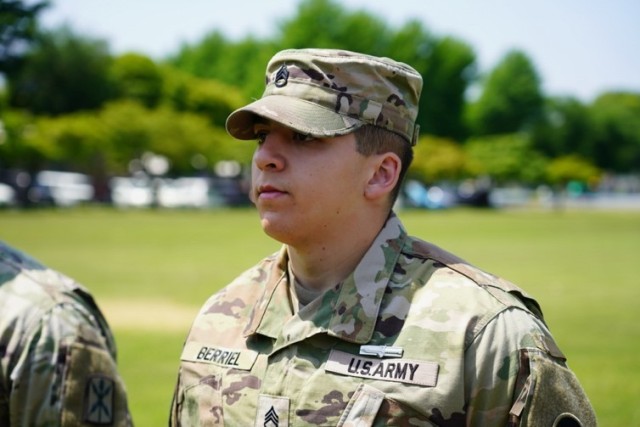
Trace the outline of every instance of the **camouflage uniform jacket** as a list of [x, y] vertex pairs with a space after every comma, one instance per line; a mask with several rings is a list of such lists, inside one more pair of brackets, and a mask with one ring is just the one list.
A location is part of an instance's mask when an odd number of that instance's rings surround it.
[[[194, 322], [184, 346], [169, 424], [176, 426], [417, 426], [516, 426], [595, 425], [595, 416], [588, 400], [545, 325], [537, 303], [514, 285], [477, 269], [433, 245], [408, 236], [398, 218], [393, 214], [351, 276], [298, 311], [293, 307], [289, 286], [286, 246], [280, 253], [263, 260], [205, 303]], [[553, 424], [562, 417], [570, 424]]]
[[9, 427], [28, 426], [86, 426], [90, 425], [123, 426], [131, 425], [124, 386], [117, 372], [115, 359], [116, 353], [115, 344], [107, 323], [88, 292], [68, 277], [45, 267], [26, 255], [0, 243], [0, 425]]

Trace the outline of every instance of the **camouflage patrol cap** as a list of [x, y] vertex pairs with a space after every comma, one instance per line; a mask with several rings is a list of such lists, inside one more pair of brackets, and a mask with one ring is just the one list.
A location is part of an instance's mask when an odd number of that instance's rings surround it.
[[408, 65], [390, 59], [342, 50], [322, 49], [291, 49], [279, 52], [269, 61], [266, 71], [266, 88], [261, 98], [246, 106], [235, 111], [226, 120], [226, 130], [233, 136], [242, 140], [255, 139], [253, 126], [258, 116], [274, 121], [305, 135], [323, 138], [349, 134], [366, 123], [390, 130], [400, 135], [413, 145], [417, 139], [418, 129], [415, 123], [422, 84], [421, 75]]

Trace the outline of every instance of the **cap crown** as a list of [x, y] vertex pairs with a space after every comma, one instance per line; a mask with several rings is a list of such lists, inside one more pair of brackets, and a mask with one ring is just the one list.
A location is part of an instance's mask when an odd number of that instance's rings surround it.
[[388, 58], [381, 58], [343, 50], [321, 49], [292, 49], [279, 52], [268, 63], [266, 73], [266, 87], [262, 98], [274, 95], [278, 95], [297, 98], [313, 103], [346, 117], [393, 131], [403, 136], [414, 144], [417, 132], [415, 124], [422, 85], [422, 79], [419, 73], [409, 66]]

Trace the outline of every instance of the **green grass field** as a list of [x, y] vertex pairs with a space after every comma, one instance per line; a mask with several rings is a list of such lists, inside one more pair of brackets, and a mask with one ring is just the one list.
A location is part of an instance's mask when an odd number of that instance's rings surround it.
[[[207, 297], [265, 255], [276, 250], [280, 246], [263, 235], [254, 210], [176, 211], [118, 211], [107, 209], [82, 208], [69, 210], [0, 211], [0, 239], [29, 253], [50, 266], [64, 272], [90, 288], [112, 325], [119, 347], [119, 366], [128, 388], [131, 409], [137, 426], [161, 426], [166, 424], [182, 342], [199, 307]], [[640, 263], [640, 212], [567, 211], [559, 212], [454, 210], [445, 212], [403, 211], [400, 216], [410, 232], [454, 252], [474, 264], [519, 284], [540, 301], [551, 329], [590, 397], [602, 426], [623, 426], [640, 425], [640, 407], [636, 406], [640, 390], [640, 285], [637, 274]]]

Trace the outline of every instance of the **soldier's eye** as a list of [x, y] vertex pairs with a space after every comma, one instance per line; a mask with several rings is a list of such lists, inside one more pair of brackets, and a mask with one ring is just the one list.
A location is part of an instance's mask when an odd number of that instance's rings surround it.
[[293, 140], [299, 142], [305, 142], [315, 140], [313, 139], [317, 139], [311, 135], [299, 133], [300, 132], [294, 132], [293, 135]]
[[258, 143], [259, 144], [260, 144], [264, 143], [268, 134], [268, 132], [264, 131], [258, 131], [255, 133], [255, 137]]

